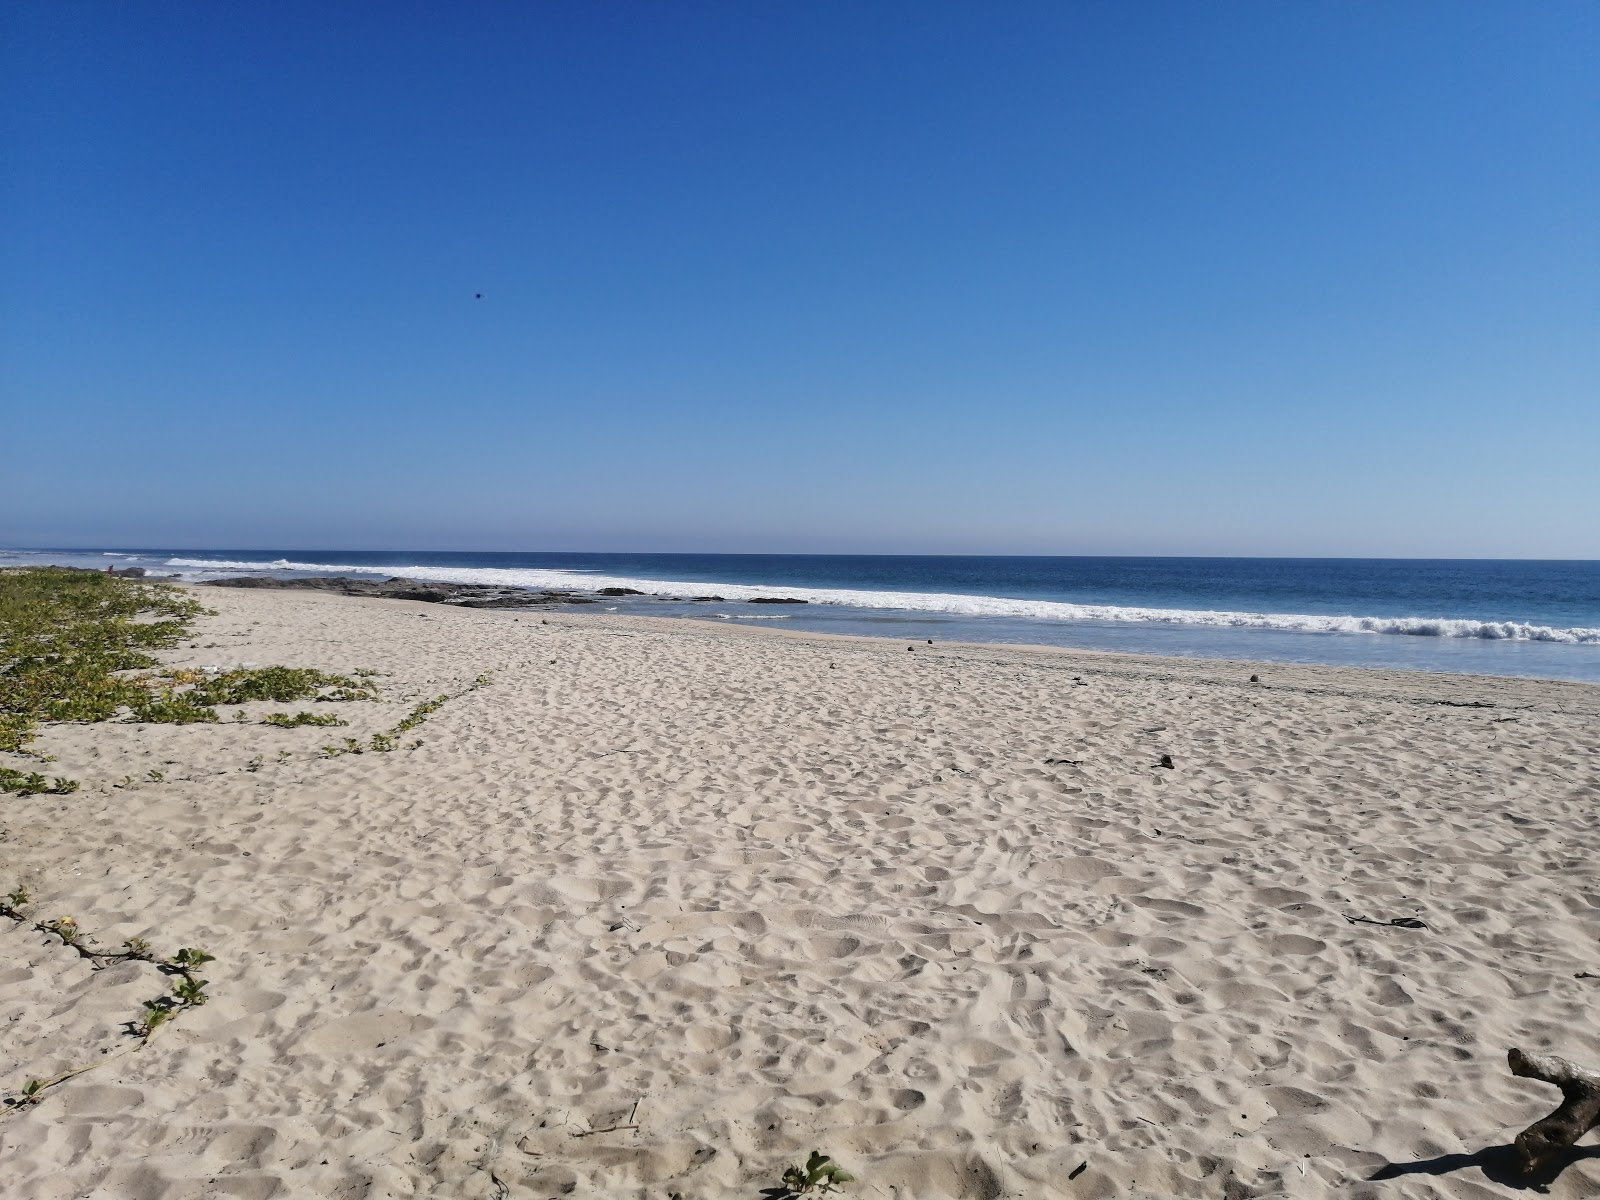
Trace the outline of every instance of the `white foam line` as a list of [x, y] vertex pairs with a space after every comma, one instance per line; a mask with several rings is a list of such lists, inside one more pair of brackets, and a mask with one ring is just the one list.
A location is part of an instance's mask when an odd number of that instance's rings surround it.
[[625, 587], [651, 594], [696, 595], [712, 589], [729, 601], [774, 595], [792, 597], [823, 605], [979, 616], [1021, 617], [1041, 620], [1168, 624], [1320, 633], [1379, 634], [1600, 645], [1600, 628], [1558, 628], [1524, 623], [1424, 617], [1364, 617], [1171, 609], [1100, 605], [969, 595], [676, 581], [625, 577], [566, 570], [410, 566], [365, 566], [301, 563], [285, 560], [257, 562], [171, 558], [166, 565], [211, 574], [234, 574], [250, 571], [278, 571], [354, 573], [523, 588], [596, 590], [607, 587]]

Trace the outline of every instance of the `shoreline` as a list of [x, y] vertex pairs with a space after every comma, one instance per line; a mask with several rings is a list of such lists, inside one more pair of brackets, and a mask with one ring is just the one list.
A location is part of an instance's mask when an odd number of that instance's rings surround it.
[[[1242, 659], [1215, 659], [1033, 644], [941, 641], [927, 647], [925, 640], [750, 625], [711, 617], [673, 616], [549, 609], [471, 609], [398, 599], [328, 595], [328, 600], [376, 606], [405, 605], [426, 613], [447, 610], [470, 612], [490, 620], [573, 624], [709, 637], [771, 637], [802, 645], [853, 646], [883, 653], [904, 653], [907, 646], [926, 657], [953, 656], [972, 658], [993, 654], [1050, 669], [1067, 669], [1060, 664], [1109, 677], [1189, 679], [1262, 690], [1292, 690], [1300, 693], [1399, 699], [1414, 691], [1417, 703], [1433, 703], [1432, 692], [1446, 693], [1446, 700], [1498, 691], [1520, 694], [1548, 692], [1576, 710], [1600, 715], [1600, 683], [1529, 676], [1478, 675], [1407, 668], [1386, 668]], [[216, 589], [204, 584], [181, 583], [203, 597]], [[1259, 685], [1248, 682], [1251, 674], [1262, 677]], [[1496, 706], [1489, 700], [1478, 707]]]
[[[1475, 681], [1485, 689], [1505, 683], [1522, 683], [1593, 690], [1600, 695], [1600, 681], [1529, 675], [1505, 675], [1436, 671], [1424, 668], [1290, 662], [1247, 658], [1229, 659], [1052, 645], [1046, 643], [976, 642], [935, 639], [936, 650], [1001, 651], [1048, 656], [1107, 658], [1148, 665], [1184, 663], [1221, 673], [1231, 667], [1256, 668], [1254, 675], [1267, 671], [1280, 678], [1304, 673], [1347, 672], [1398, 682], [1407, 677], [1420, 676], [1437, 680]], [[921, 636], [910, 639], [885, 635], [842, 633], [744, 624], [737, 618], [719, 618], [691, 613], [671, 616], [655, 616], [643, 613], [588, 612], [564, 608], [554, 593], [525, 589], [531, 594], [527, 603], [519, 605], [434, 603], [434, 607], [506, 614], [574, 617], [587, 620], [617, 619], [645, 622], [664, 631], [686, 623], [714, 628], [737, 629], [759, 635], [772, 634], [802, 640], [810, 639], [899, 644], [908, 642], [920, 649]], [[190, 581], [171, 576], [151, 578], [173, 583], [202, 595], [214, 593], [218, 585], [208, 581]], [[360, 590], [342, 593], [342, 598], [352, 600], [410, 602], [408, 596], [374, 596]], [[278, 586], [258, 589], [305, 594], [301, 586]], [[497, 591], [489, 585], [443, 585], [491, 592]], [[592, 605], [610, 597], [597, 594], [579, 603]], [[415, 586], [425, 589], [442, 586], [422, 583]], [[322, 589], [319, 594], [337, 595], [332, 589]], [[357, 579], [358, 588], [368, 581]]]
[[[931, 648], [911, 642], [915, 652], [1014, 653], [1022, 658], [1061, 659], [1085, 658], [1084, 670], [1113, 673], [1100, 665], [1110, 662], [1148, 669], [1136, 672], [1141, 677], [1155, 677], [1164, 671], [1172, 677], [1212, 674], [1216, 683], [1239, 682], [1232, 677], [1242, 672], [1247, 685], [1249, 674], [1261, 675], [1263, 689], [1290, 687], [1309, 694], [1374, 695], [1388, 694], [1374, 689], [1341, 688], [1332, 686], [1348, 674], [1350, 683], [1383, 681], [1399, 687], [1412, 679], [1488, 690], [1517, 685], [1571, 691], [1574, 702], [1592, 700], [1600, 713], [1600, 682], [1530, 676], [1482, 675], [1397, 667], [1388, 668], [1243, 659], [1217, 659], [1035, 644], [937, 641]], [[665, 630], [684, 622], [738, 630], [758, 636], [771, 635], [794, 639], [905, 646], [908, 639], [883, 636], [833, 633], [749, 626], [711, 618], [627, 616], [597, 614], [569, 614], [582, 620], [617, 619], [642, 621]], [[1328, 686], [1316, 686], [1317, 677], [1324, 677]]]
[[[1419, 1194], [1382, 1174], [1461, 1155], [1428, 1194], [1468, 1199], [1493, 1186], [1493, 1148], [1554, 1106], [1553, 1090], [1508, 1074], [1504, 1053], [1514, 1045], [1599, 1064], [1600, 910], [1591, 857], [1600, 828], [1600, 688], [1590, 684], [900, 640], [605, 613], [484, 610], [326, 594], [195, 588], [215, 614], [163, 661], [195, 670], [253, 663], [376, 673], [380, 699], [298, 706], [337, 715], [363, 752], [322, 753], [333, 731], [257, 724], [276, 704], [238, 705], [247, 720], [201, 725], [47, 725], [37, 743], [82, 790], [8, 800], [0, 812], [0, 893], [26, 883], [43, 918], [70, 915], [103, 946], [131, 938], [207, 949], [210, 1000], [131, 1055], [119, 1027], [151, 989], [136, 963], [92, 966], [25, 926], [0, 922], [1, 1086], [107, 1060], [0, 1122], [0, 1161], [20, 1194], [161, 1200], [191, 1194], [328, 1197], [552, 1195], [746, 1200], [817, 1148], [857, 1176], [845, 1195], [913, 1200], [1402, 1197]], [[1548, 1186], [1552, 1200], [1578, 1200], [1600, 1188], [1600, 1158], [1587, 1143]], [[448, 698], [391, 751], [370, 740], [437, 696]]]
[[[1032, 644], [1220, 660], [1324, 664], [1600, 683], [1600, 562], [1467, 563], [1467, 576], [1435, 560], [1217, 560], [1233, 566], [1198, 571], [1185, 559], [1000, 559], [1018, 566], [1022, 576], [974, 579], [966, 560], [868, 556], [820, 556], [831, 568], [809, 574], [798, 559], [773, 575], [750, 571], [739, 556], [572, 554], [483, 555], [342, 553], [320, 563], [292, 553], [167, 551], [145, 555], [197, 582], [216, 574], [257, 573], [256, 586], [314, 587], [334, 583], [368, 595], [409, 593], [483, 608], [551, 604], [563, 590], [577, 603], [620, 601], [624, 612], [693, 617], [703, 601], [721, 601], [725, 618], [762, 620], [743, 606], [782, 594], [810, 602], [775, 620], [790, 627], [878, 636], [888, 627], [906, 635], [992, 644]], [[81, 552], [78, 561], [104, 565], [107, 555]], [[1144, 581], [1130, 592], [1122, 586], [1129, 577]]]
[[[786, 622], [772, 627], [849, 636], [885, 637], [873, 624], [886, 620], [902, 627], [895, 636], [974, 645], [1006, 645], [1203, 660], [1358, 667], [1367, 669], [1600, 683], [1600, 646], [1563, 644], [1563, 640], [1508, 635], [1517, 622], [1476, 621], [1483, 633], [1473, 636], [1423, 630], [1474, 622], [1426, 618], [1293, 617], [1266, 613], [1236, 614], [1265, 624], [1221, 625], [1210, 619], [1231, 614], [1196, 610], [1193, 622], [1175, 619], [1037, 621], [1004, 615], [957, 614], [920, 608], [877, 608], [813, 599], [781, 598], [786, 594], [821, 596], [815, 587], [706, 584], [713, 591], [738, 591], [733, 598], [689, 594], [693, 586], [679, 587], [685, 594], [640, 592], [632, 588], [599, 588], [574, 576], [564, 584], [574, 605], [616, 603], [605, 611], [626, 615], [708, 619], [699, 601], [720, 601], [719, 619], [732, 624]], [[559, 594], [526, 582], [433, 582], [397, 577], [381, 582], [335, 577], [286, 580], [204, 581], [203, 586], [313, 587], [369, 595], [460, 589], [459, 601], [437, 593], [434, 598], [471, 607], [500, 608], [539, 607], [559, 603]], [[1273, 625], [1272, 621], [1349, 623], [1375, 621], [1405, 625], [1408, 629], [1319, 630]], [[777, 618], [740, 611], [747, 605], [793, 604], [796, 608]], [[1034, 602], [975, 596], [1004, 605], [1026, 605]], [[884, 601], [920, 598], [886, 591]], [[490, 570], [465, 574], [497, 577], [509, 573]], [[1567, 630], [1571, 633], [1600, 636], [1600, 630]], [[857, 601], [870, 593], [852, 592]]]

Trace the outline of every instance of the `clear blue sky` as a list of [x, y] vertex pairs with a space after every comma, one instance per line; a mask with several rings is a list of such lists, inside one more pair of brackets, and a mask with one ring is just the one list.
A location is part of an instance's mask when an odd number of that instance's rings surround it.
[[1600, 5], [1585, 3], [586, 3], [31, 3], [7, 5], [0, 61], [0, 402], [0, 544], [362, 548], [1273, 554], [1600, 557]]

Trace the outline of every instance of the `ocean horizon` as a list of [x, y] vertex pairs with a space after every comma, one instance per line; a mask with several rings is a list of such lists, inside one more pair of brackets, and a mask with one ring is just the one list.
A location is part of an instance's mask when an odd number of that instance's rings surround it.
[[[241, 574], [389, 576], [545, 590], [631, 589], [643, 595], [603, 597], [603, 610], [902, 639], [1041, 645], [1176, 656], [1600, 681], [1600, 561], [1524, 560], [602, 553], [575, 552], [310, 551], [286, 549], [68, 548], [0, 551], [0, 565], [129, 565], [195, 582]], [[806, 600], [805, 605], [749, 606], [749, 599], [776, 596]]]

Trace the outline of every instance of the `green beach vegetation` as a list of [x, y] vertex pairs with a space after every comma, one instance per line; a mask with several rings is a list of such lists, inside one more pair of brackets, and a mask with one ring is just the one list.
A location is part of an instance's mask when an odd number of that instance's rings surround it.
[[[349, 737], [344, 738], [342, 745], [327, 745], [322, 748], [323, 757], [331, 758], [346, 754], [361, 754], [366, 752], [387, 753], [401, 748], [401, 737], [416, 728], [451, 700], [492, 683], [492, 675], [481, 674], [460, 692], [453, 694], [441, 694], [417, 704], [397, 724], [386, 731], [374, 733], [368, 743]], [[406, 748], [416, 748], [422, 744], [418, 739]]]
[[0, 572], [0, 751], [24, 752], [43, 721], [105, 721], [124, 709], [149, 711], [153, 700], [151, 686], [131, 673], [161, 667], [150, 651], [176, 646], [204, 607], [175, 587], [96, 573], [43, 568]]
[[[313, 669], [273, 666], [212, 672], [164, 668], [152, 652], [178, 646], [190, 633], [194, 620], [209, 610], [182, 589], [168, 584], [94, 572], [50, 567], [0, 571], [0, 751], [27, 755], [42, 722], [101, 722], [121, 716], [140, 723], [190, 724], [218, 722], [217, 707], [257, 702], [356, 701], [379, 698], [369, 671], [346, 676]], [[22, 795], [71, 792], [78, 785], [71, 780], [0, 767], [0, 790]], [[265, 723], [286, 726], [343, 724], [337, 716], [273, 714]]]
[[[143, 1002], [138, 1015], [123, 1026], [135, 1040], [128, 1049], [136, 1049], [148, 1043], [157, 1029], [188, 1010], [206, 1004], [208, 980], [199, 977], [198, 969], [215, 960], [213, 955], [196, 947], [184, 947], [165, 959], [157, 957], [149, 941], [139, 936], [125, 940], [121, 950], [111, 950], [94, 943], [71, 915], [36, 921], [28, 910], [34, 902], [27, 886], [20, 884], [0, 898], [0, 916], [53, 937], [98, 969], [126, 960], [151, 964], [172, 980], [169, 992]], [[40, 1103], [49, 1089], [121, 1057], [123, 1051], [48, 1078], [28, 1078], [5, 1103], [0, 1113], [20, 1111]]]
[[826, 1194], [841, 1191], [844, 1184], [854, 1181], [855, 1177], [826, 1154], [814, 1149], [803, 1166], [790, 1165], [784, 1172], [780, 1189], [775, 1189], [780, 1197], [788, 1198], [816, 1194]]
[[[183, 589], [163, 582], [65, 568], [0, 569], [0, 751], [50, 763], [52, 757], [30, 749], [43, 725], [54, 722], [98, 723], [113, 720], [174, 724], [218, 723], [218, 707], [263, 703], [376, 701], [380, 696], [371, 670], [338, 675], [313, 668], [274, 666], [211, 670], [165, 666], [154, 652], [178, 647], [192, 637], [193, 622], [211, 612]], [[0, 916], [42, 934], [99, 968], [124, 961], [150, 964], [171, 982], [165, 992], [143, 1002], [138, 1014], [124, 1024], [128, 1047], [56, 1075], [25, 1077], [0, 1104], [0, 1115], [32, 1108], [52, 1089], [148, 1043], [158, 1029], [208, 1001], [208, 982], [198, 972], [213, 956], [192, 946], [160, 959], [146, 938], [132, 937], [115, 950], [91, 940], [73, 916], [37, 919], [28, 887], [20, 883], [0, 898]], [[483, 674], [457, 693], [436, 695], [416, 703], [392, 728], [324, 750], [328, 755], [402, 750], [401, 740], [453, 698], [492, 682]], [[32, 770], [0, 767], [0, 790], [22, 796], [76, 792], [77, 781]], [[283, 728], [341, 726], [347, 723], [329, 711], [279, 711], [262, 716], [259, 723]], [[166, 782], [165, 770], [151, 767], [143, 777], [154, 784]], [[258, 754], [242, 769], [255, 773], [265, 764]], [[137, 786], [130, 774], [114, 787]], [[236, 720], [250, 719], [237, 709]]]
[[262, 718], [260, 723], [281, 728], [295, 728], [305, 726], [334, 727], [346, 725], [346, 721], [330, 713], [321, 714], [302, 711], [297, 713], [271, 713]]

